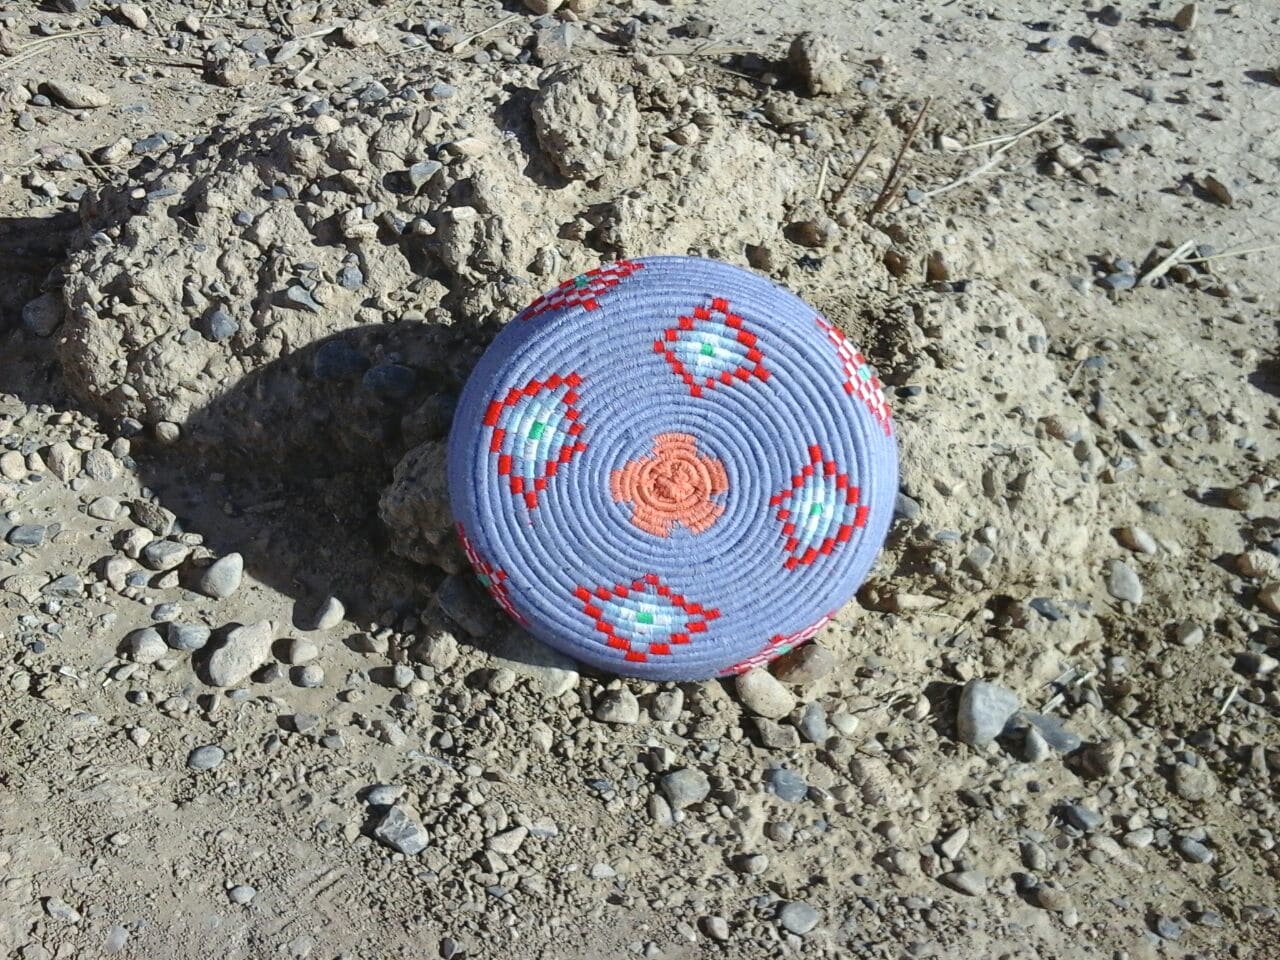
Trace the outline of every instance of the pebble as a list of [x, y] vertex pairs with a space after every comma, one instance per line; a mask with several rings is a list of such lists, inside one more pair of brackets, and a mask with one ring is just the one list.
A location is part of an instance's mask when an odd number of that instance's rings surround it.
[[831, 737], [831, 731], [827, 721], [827, 715], [826, 710], [821, 703], [815, 701], [806, 705], [802, 710], [796, 726], [800, 733], [808, 742], [819, 745], [823, 744]]
[[1135, 552], [1148, 555], [1155, 555], [1158, 551], [1158, 545], [1154, 537], [1143, 528], [1134, 526], [1126, 526], [1119, 529], [1117, 533], [1117, 538], [1122, 545]]
[[843, 61], [840, 49], [829, 37], [814, 33], [804, 33], [794, 38], [788, 51], [788, 64], [800, 81], [803, 88], [811, 95], [832, 95], [842, 93], [851, 78], [850, 71]]
[[264, 620], [252, 624], [237, 627], [229, 632], [223, 645], [212, 653], [208, 662], [208, 675], [213, 686], [230, 687], [242, 682], [267, 661], [270, 656], [274, 630], [272, 622]]
[[792, 901], [783, 905], [778, 914], [779, 921], [785, 929], [798, 936], [805, 936], [818, 926], [822, 919], [822, 914], [816, 909], [804, 901]]
[[1214, 858], [1213, 852], [1203, 843], [1191, 837], [1181, 837], [1177, 842], [1177, 850], [1187, 861], [1199, 864], [1207, 864], [1212, 862]]
[[735, 683], [735, 689], [739, 700], [746, 709], [754, 715], [776, 720], [786, 716], [795, 708], [796, 702], [791, 692], [769, 672], [762, 668], [756, 668], [738, 676]]
[[703, 917], [701, 921], [702, 928], [707, 937], [718, 942], [728, 941], [730, 934], [729, 926], [724, 917], [712, 915]]
[[293, 665], [303, 665], [319, 657], [319, 647], [313, 642], [304, 638], [292, 638], [286, 643], [285, 654], [286, 661]]
[[223, 306], [217, 306], [203, 317], [203, 334], [209, 340], [215, 342], [226, 340], [235, 335], [239, 330], [239, 324]]
[[125, 652], [133, 662], [146, 665], [154, 663], [162, 658], [168, 651], [168, 647], [155, 628], [148, 627], [134, 631], [126, 640], [124, 646]]
[[659, 789], [670, 805], [672, 809], [681, 810], [706, 799], [710, 791], [709, 778], [701, 771], [690, 768], [683, 768], [663, 774], [659, 782]]
[[407, 856], [415, 856], [423, 851], [428, 845], [430, 837], [415, 813], [401, 806], [392, 806], [387, 810], [374, 830], [375, 837], [384, 844]]
[[1257, 601], [1266, 609], [1275, 615], [1280, 616], [1280, 582], [1273, 582], [1265, 585], [1257, 591]]
[[44, 905], [46, 913], [53, 919], [64, 922], [73, 923], [79, 923], [82, 915], [62, 898], [52, 896], [45, 899]]
[[489, 838], [486, 842], [486, 848], [503, 856], [513, 856], [520, 848], [529, 834], [529, 830], [523, 826], [517, 826]]
[[85, 453], [83, 467], [84, 471], [92, 480], [102, 483], [110, 482], [115, 479], [118, 473], [118, 466], [116, 458], [107, 450], [96, 446]]
[[105, 107], [111, 104], [111, 99], [107, 94], [88, 84], [73, 81], [55, 80], [44, 81], [43, 87], [52, 99], [64, 106], [73, 109], [93, 109]]
[[996, 739], [1019, 708], [1019, 699], [1015, 693], [997, 684], [975, 678], [966, 684], [961, 694], [957, 717], [957, 732], [960, 740], [976, 747], [982, 747]]
[[294, 680], [299, 687], [308, 688], [315, 688], [320, 686], [324, 683], [325, 675], [323, 669], [317, 664], [308, 664], [295, 671]]
[[1082, 804], [1077, 803], [1068, 805], [1063, 808], [1063, 817], [1070, 825], [1083, 832], [1091, 832], [1103, 824], [1104, 820], [1101, 814]]
[[62, 322], [61, 298], [52, 293], [46, 293], [27, 303], [23, 308], [21, 316], [23, 325], [29, 332], [38, 337], [49, 338]]
[[101, 496], [91, 501], [86, 510], [87, 514], [92, 518], [107, 521], [115, 520], [122, 513], [122, 505], [116, 498], [109, 496]]
[[404, 793], [404, 786], [396, 784], [379, 784], [369, 788], [365, 796], [365, 802], [372, 806], [389, 806], [395, 803]]
[[770, 790], [780, 799], [790, 803], [798, 803], [804, 800], [808, 791], [808, 783], [796, 772], [786, 768], [775, 768], [768, 771], [766, 776]]
[[15, 526], [9, 530], [6, 539], [10, 545], [29, 548], [42, 546], [46, 536], [47, 528], [42, 525], [23, 524]]
[[136, 3], [129, 2], [118, 4], [115, 8], [116, 15], [122, 20], [137, 29], [142, 30], [146, 28], [149, 22], [147, 14], [142, 6]]
[[193, 749], [187, 757], [187, 767], [194, 770], [211, 770], [216, 768], [225, 760], [225, 751], [217, 745], [206, 745]]
[[488, 637], [497, 629], [497, 621], [492, 602], [481, 592], [470, 576], [454, 574], [445, 578], [437, 589], [436, 601], [441, 611], [469, 635], [478, 639]]
[[1171, 918], [1164, 916], [1158, 916], [1154, 923], [1154, 931], [1162, 938], [1166, 940], [1175, 941], [1179, 939], [1182, 931], [1180, 925]]
[[1142, 602], [1144, 592], [1142, 584], [1136, 572], [1123, 561], [1116, 560], [1111, 563], [1106, 582], [1107, 590], [1112, 597], [1138, 605]]
[[190, 548], [182, 543], [164, 539], [158, 539], [150, 542], [142, 550], [140, 559], [149, 569], [162, 572], [175, 569], [183, 563], [190, 553]]
[[1192, 30], [1196, 27], [1198, 19], [1198, 5], [1193, 2], [1182, 6], [1175, 15], [1173, 19], [1173, 24], [1178, 30], [1186, 32]]
[[673, 722], [679, 719], [684, 705], [684, 692], [677, 688], [669, 691], [659, 691], [653, 695], [650, 705], [650, 716], [654, 721], [665, 722]]
[[948, 873], [941, 876], [939, 882], [960, 893], [975, 897], [984, 895], [987, 891], [987, 876], [977, 871], [966, 870]]
[[186, 652], [193, 652], [204, 648], [212, 634], [210, 628], [202, 624], [183, 624], [175, 622], [171, 622], [167, 624], [166, 639], [168, 646], [175, 650]]
[[822, 679], [831, 673], [835, 667], [835, 659], [831, 652], [819, 644], [810, 642], [777, 658], [769, 667], [775, 677], [785, 683], [796, 685], [810, 684]]
[[1031, 897], [1034, 903], [1042, 909], [1053, 912], [1065, 912], [1073, 907], [1074, 903], [1070, 893], [1062, 888], [1040, 884], [1032, 892]]
[[597, 698], [593, 716], [599, 721], [616, 724], [627, 725], [638, 722], [640, 715], [639, 701], [628, 689], [607, 690]]
[[240, 884], [231, 887], [227, 892], [228, 897], [235, 905], [247, 905], [256, 897], [257, 893], [256, 889], [250, 885]]
[[330, 595], [319, 607], [311, 621], [310, 629], [314, 631], [324, 631], [332, 629], [340, 624], [345, 616], [345, 608], [341, 601]]
[[222, 557], [200, 572], [196, 580], [195, 589], [206, 596], [216, 599], [224, 599], [234, 594], [241, 584], [244, 566], [242, 555], [236, 551]]
[[1178, 762], [1174, 768], [1172, 780], [1174, 791], [1180, 798], [1193, 802], [1203, 802], [1216, 794], [1218, 785], [1215, 775], [1203, 763], [1193, 766], [1185, 762]]

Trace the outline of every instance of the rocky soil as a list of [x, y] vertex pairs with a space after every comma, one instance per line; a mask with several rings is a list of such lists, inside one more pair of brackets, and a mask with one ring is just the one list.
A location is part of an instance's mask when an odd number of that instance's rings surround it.
[[[0, 949], [13, 957], [534, 957], [1187, 958], [1279, 956], [1280, 360], [1276, 356], [1280, 11], [1261, 4], [769, 3], [534, 0], [505, 3], [53, 0], [0, 6], [0, 535]], [[723, 684], [645, 684], [581, 672], [506, 622], [465, 572], [442, 498], [442, 444], [459, 384], [495, 330], [546, 286], [604, 259], [689, 252], [749, 266], [793, 288], [856, 337], [890, 384], [904, 467], [897, 522], [874, 578], [817, 640], [772, 666]]]

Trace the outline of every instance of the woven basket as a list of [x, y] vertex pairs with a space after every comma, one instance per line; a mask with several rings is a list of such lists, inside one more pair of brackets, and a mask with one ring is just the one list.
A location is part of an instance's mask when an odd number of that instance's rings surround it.
[[894, 509], [898, 460], [889, 411], [875, 371], [834, 326], [793, 294], [760, 277], [724, 263], [688, 257], [655, 257], [612, 263], [567, 281], [537, 299], [499, 333], [465, 385], [450, 435], [448, 472], [451, 504], [465, 551], [484, 586], [504, 609], [535, 636], [571, 657], [605, 671], [654, 679], [694, 680], [735, 673], [766, 662], [813, 636], [855, 593], [882, 546]]

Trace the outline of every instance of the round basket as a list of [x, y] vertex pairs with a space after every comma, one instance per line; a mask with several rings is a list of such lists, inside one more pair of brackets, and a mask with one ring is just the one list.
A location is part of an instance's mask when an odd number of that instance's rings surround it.
[[548, 645], [599, 670], [654, 679], [693, 680], [735, 673], [766, 662], [813, 636], [852, 596], [867, 575], [891, 523], [897, 483], [897, 457], [890, 414], [875, 371], [833, 324], [791, 293], [748, 271], [716, 261], [684, 257], [656, 257], [611, 263], [571, 279], [537, 299], [502, 330], [472, 373], [459, 401], [449, 442], [448, 488], [461, 542], [483, 585], [507, 613]]

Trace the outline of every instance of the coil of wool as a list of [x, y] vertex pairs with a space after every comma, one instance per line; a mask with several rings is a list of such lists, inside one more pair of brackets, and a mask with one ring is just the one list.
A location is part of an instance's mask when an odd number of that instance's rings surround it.
[[763, 664], [813, 636], [857, 591], [883, 544], [892, 516], [897, 484], [897, 456], [890, 413], [875, 370], [833, 324], [790, 292], [746, 270], [707, 259], [665, 256], [614, 262], [568, 280], [532, 302], [493, 341], [463, 388], [449, 440], [448, 475], [451, 504], [463, 547], [481, 582], [501, 607], [539, 639], [575, 659], [608, 672], [655, 679], [692, 680], [736, 673]]

